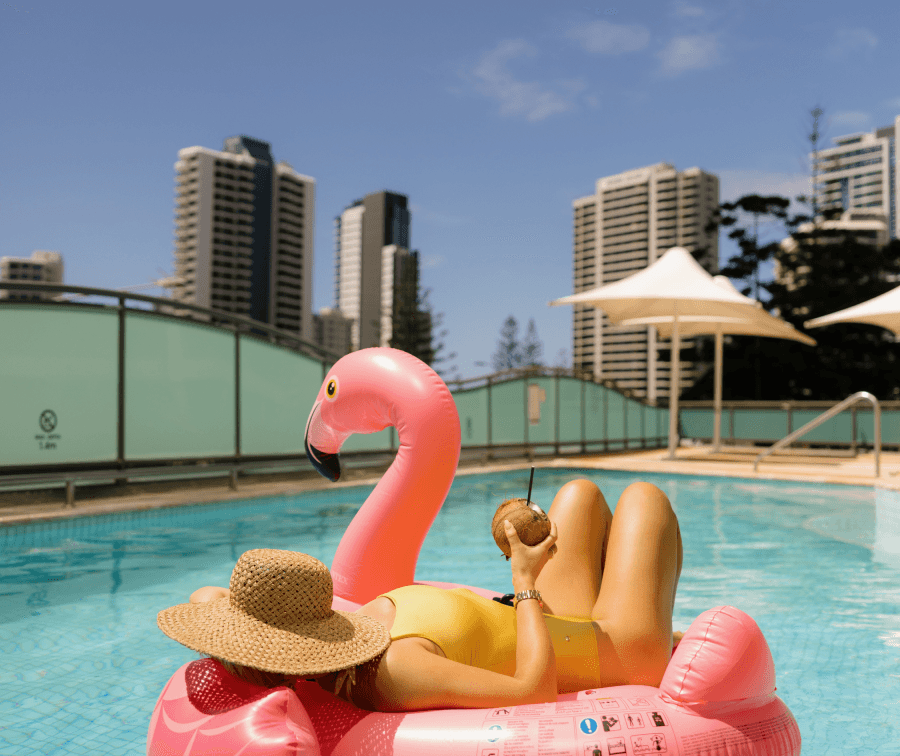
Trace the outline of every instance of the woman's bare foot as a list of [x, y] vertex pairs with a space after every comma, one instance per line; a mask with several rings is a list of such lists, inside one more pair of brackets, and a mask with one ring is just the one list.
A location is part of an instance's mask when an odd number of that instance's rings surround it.
[[684, 636], [684, 632], [678, 631], [673, 631], [673, 652]]
[[226, 588], [211, 586], [205, 586], [193, 592], [189, 599], [189, 603], [202, 603], [213, 600], [228, 597], [230, 592]]

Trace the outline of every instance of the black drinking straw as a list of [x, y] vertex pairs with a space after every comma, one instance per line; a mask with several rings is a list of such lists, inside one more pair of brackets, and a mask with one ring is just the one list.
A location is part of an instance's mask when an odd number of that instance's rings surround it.
[[531, 502], [530, 498], [531, 494], [535, 468], [532, 465], [529, 484], [528, 493], [526, 501], [529, 505]]

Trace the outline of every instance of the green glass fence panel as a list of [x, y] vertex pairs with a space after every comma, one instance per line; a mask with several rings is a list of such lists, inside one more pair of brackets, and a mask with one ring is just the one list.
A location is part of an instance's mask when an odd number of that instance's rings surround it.
[[658, 439], [666, 439], [668, 435], [669, 419], [669, 409], [666, 407], [658, 407], [656, 410], [656, 435]]
[[480, 446], [487, 445], [488, 392], [486, 386], [477, 389], [455, 392], [453, 396], [460, 417], [461, 431], [461, 446]]
[[556, 394], [555, 379], [550, 377], [533, 377], [526, 380], [528, 388], [528, 422], [528, 440], [530, 444], [555, 442], [556, 410]]
[[[806, 433], [795, 443], [842, 443], [849, 444], [852, 440], [852, 411], [848, 409]], [[792, 425], [791, 431], [796, 430], [817, 417], [827, 410], [824, 408], [811, 410], [793, 410], [791, 419]]]
[[607, 401], [607, 437], [610, 442], [611, 448], [623, 448], [626, 436], [625, 417], [625, 400], [624, 396], [615, 391], [606, 389]]
[[[867, 445], [873, 444], [875, 439], [874, 430], [874, 412], [869, 408], [861, 405], [857, 410], [857, 441], [862, 444]], [[882, 443], [888, 443], [884, 436], [884, 423], [886, 414], [883, 410], [881, 414], [882, 428]]]
[[582, 441], [582, 381], [567, 377], [559, 377], [559, 395], [558, 399], [560, 406], [559, 431], [559, 440], [564, 443], [578, 442]]
[[714, 428], [714, 410], [702, 408], [684, 408], [679, 411], [683, 437], [695, 439], [712, 439]]
[[0, 386], [4, 395], [0, 407], [0, 466], [51, 464], [115, 460], [117, 456], [118, 350], [118, 316], [116, 311], [61, 305], [3, 305], [0, 309]]
[[322, 363], [308, 357], [251, 337], [241, 336], [240, 342], [240, 451], [244, 455], [293, 454], [305, 455], [304, 440], [305, 424], [323, 380]]
[[130, 459], [218, 456], [235, 454], [235, 335], [211, 327], [152, 315], [152, 314], [127, 313], [125, 332], [126, 341], [125, 360], [126, 387], [125, 396], [125, 455]]
[[881, 416], [882, 444], [900, 444], [900, 410], [882, 410]]
[[391, 451], [392, 436], [394, 440], [394, 451], [399, 445], [397, 434], [395, 429], [388, 427], [379, 432], [368, 434], [364, 434], [356, 433], [350, 436], [344, 443], [341, 450], [346, 452], [357, 451], [383, 451], [387, 452]]
[[525, 381], [521, 379], [493, 384], [491, 388], [492, 426], [492, 444], [520, 444], [524, 442], [525, 436], [526, 409], [525, 402]]
[[758, 440], [775, 442], [788, 434], [787, 423], [787, 415], [785, 411], [780, 409], [734, 409], [734, 439], [739, 440]]
[[645, 424], [643, 404], [633, 399], [625, 398], [625, 405], [627, 416], [626, 426], [627, 438], [631, 441], [643, 441], [645, 434], [644, 428]]
[[603, 441], [607, 440], [606, 419], [606, 402], [607, 388], [594, 383], [585, 383], [585, 441]]

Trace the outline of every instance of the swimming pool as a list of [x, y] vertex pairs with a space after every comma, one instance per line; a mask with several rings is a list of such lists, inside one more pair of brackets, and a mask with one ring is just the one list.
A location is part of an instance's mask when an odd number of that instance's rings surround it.
[[[372, 487], [349, 487], [295, 496], [80, 519], [67, 522], [0, 529], [0, 755], [40, 754], [144, 754], [148, 719], [161, 688], [175, 669], [196, 655], [162, 635], [154, 624], [157, 610], [184, 601], [193, 589], [203, 584], [227, 584], [234, 562], [246, 549], [264, 547], [302, 550], [330, 564], [342, 532]], [[680, 519], [686, 558], [675, 610], [675, 627], [683, 629], [705, 608], [728, 603], [749, 612], [764, 630], [775, 659], [778, 693], [793, 711], [803, 735], [803, 754], [897, 754], [900, 750], [900, 724], [892, 713], [900, 704], [900, 568], [876, 561], [871, 548], [875, 538], [874, 493], [871, 488], [650, 474], [640, 476], [666, 490]], [[418, 564], [416, 579], [445, 580], [509, 591], [509, 567], [490, 537], [490, 520], [498, 502], [509, 495], [525, 496], [529, 472], [459, 475], [424, 544]], [[636, 478], [634, 474], [591, 470], [537, 470], [532, 498], [546, 508], [559, 485], [579, 475], [597, 481], [613, 508], [619, 493]]]

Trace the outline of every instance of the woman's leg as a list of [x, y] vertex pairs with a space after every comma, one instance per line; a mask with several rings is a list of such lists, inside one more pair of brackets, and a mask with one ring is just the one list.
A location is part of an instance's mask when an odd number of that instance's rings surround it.
[[557, 525], [558, 539], [556, 543], [558, 550], [546, 564], [537, 579], [536, 588], [542, 595], [545, 613], [590, 619], [600, 588], [604, 561], [610, 527], [613, 517], [599, 488], [591, 481], [579, 479], [567, 483], [559, 490], [548, 513], [551, 520]]
[[610, 529], [602, 584], [591, 615], [600, 627], [598, 640], [602, 665], [609, 678], [604, 680], [605, 684], [637, 684], [658, 685], [670, 658], [672, 646], [672, 617], [675, 595], [683, 559], [680, 531], [675, 514], [666, 495], [650, 483], [634, 483], [624, 491], [617, 505]]

